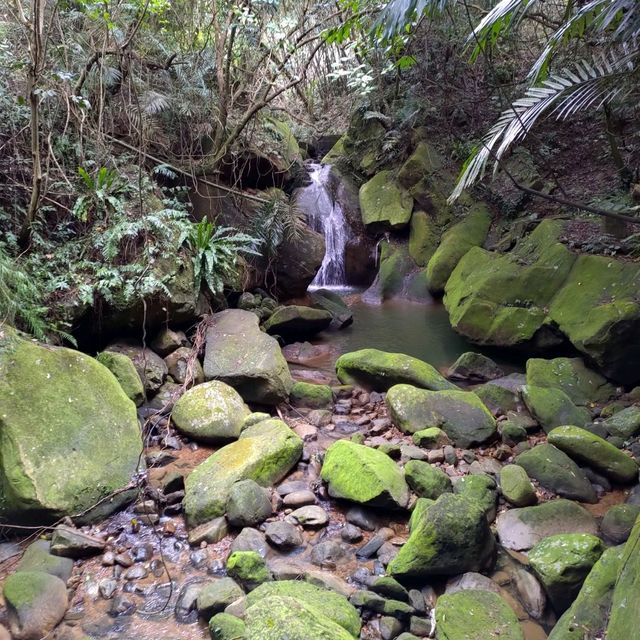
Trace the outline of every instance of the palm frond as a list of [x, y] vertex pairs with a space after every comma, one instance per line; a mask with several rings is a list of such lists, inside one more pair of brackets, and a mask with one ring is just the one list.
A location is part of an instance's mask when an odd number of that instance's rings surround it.
[[444, 11], [448, 5], [454, 5], [457, 0], [391, 0], [381, 10], [375, 23], [373, 31], [380, 34], [383, 39], [390, 39], [404, 31], [415, 21], [423, 15], [435, 15]]
[[543, 115], [553, 114], [558, 119], [564, 119], [587, 109], [596, 110], [603, 104], [634, 88], [633, 82], [626, 82], [637, 70], [636, 63], [640, 53], [640, 48], [629, 52], [601, 54], [591, 62], [583, 60], [560, 72], [550, 75], [542, 82], [529, 88], [523, 97], [513, 103], [510, 108], [503, 112], [497, 122], [489, 131], [466, 162], [455, 188], [449, 199], [450, 203], [458, 198], [464, 190], [483, 178], [490, 160], [494, 162], [494, 175], [498, 170], [501, 160], [513, 145], [524, 138]]

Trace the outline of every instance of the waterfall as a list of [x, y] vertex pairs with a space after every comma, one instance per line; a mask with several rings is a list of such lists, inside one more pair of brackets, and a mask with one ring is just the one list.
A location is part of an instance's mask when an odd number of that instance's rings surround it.
[[346, 248], [350, 233], [350, 229], [345, 220], [342, 209], [339, 203], [334, 201], [328, 188], [328, 183], [331, 166], [314, 163], [310, 163], [308, 167], [311, 184], [301, 189], [297, 200], [300, 207], [307, 215], [309, 226], [316, 231], [323, 234], [325, 239], [325, 253], [322, 264], [310, 286], [314, 287], [338, 287], [346, 285], [345, 256]]

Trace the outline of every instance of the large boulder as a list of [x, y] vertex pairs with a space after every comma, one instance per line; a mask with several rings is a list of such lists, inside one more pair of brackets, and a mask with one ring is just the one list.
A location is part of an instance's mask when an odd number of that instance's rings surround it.
[[410, 221], [413, 205], [413, 201], [410, 195], [398, 184], [392, 171], [386, 170], [380, 172], [360, 187], [359, 197], [362, 219], [367, 229], [374, 232], [400, 229], [406, 226]]
[[529, 411], [547, 433], [556, 427], [564, 425], [574, 425], [583, 427], [591, 423], [591, 415], [585, 407], [579, 407], [574, 404], [564, 391], [554, 388], [548, 388], [526, 385], [521, 390], [523, 399]]
[[455, 575], [468, 571], [480, 571], [492, 561], [495, 550], [495, 541], [484, 513], [473, 501], [464, 496], [445, 493], [439, 497], [437, 501], [422, 512], [412, 523], [410, 537], [388, 566], [388, 573], [395, 577], [416, 577], [432, 575]]
[[537, 480], [542, 486], [565, 498], [573, 499], [588, 503], [597, 503], [597, 497], [595, 491], [583, 471], [562, 451], [551, 444], [539, 444], [533, 448], [518, 455], [516, 459], [516, 464], [524, 468], [530, 478]]
[[576, 534], [561, 534], [548, 537], [540, 542], [529, 551], [528, 558], [534, 572], [544, 587], [551, 603], [557, 613], [562, 613], [568, 608], [577, 595], [586, 577], [602, 554], [604, 550], [604, 545], [598, 537], [588, 534], [578, 533]]
[[546, 326], [546, 309], [566, 279], [575, 260], [575, 256], [559, 242], [563, 229], [563, 222], [552, 220], [545, 220], [509, 254], [495, 254], [476, 247], [471, 249], [460, 260], [446, 283], [444, 303], [449, 312], [452, 327], [473, 341], [482, 344], [509, 346], [532, 343], [538, 346], [548, 346], [560, 342], [556, 332]]
[[524, 507], [534, 505], [537, 501], [537, 496], [534, 488], [525, 470], [521, 466], [510, 464], [505, 466], [501, 469], [500, 476], [500, 488], [505, 499], [510, 503], [517, 507]]
[[192, 527], [224, 514], [231, 488], [239, 480], [252, 479], [262, 486], [268, 486], [282, 479], [298, 461], [302, 453], [302, 441], [282, 420], [270, 419], [259, 422], [244, 429], [238, 440], [221, 448], [194, 469], [186, 479], [185, 488], [184, 508], [188, 524]]
[[336, 370], [339, 380], [344, 383], [358, 385], [378, 391], [385, 391], [397, 384], [408, 384], [418, 387], [436, 391], [450, 389], [458, 389], [455, 385], [446, 380], [432, 365], [413, 357], [398, 353], [390, 353], [374, 349], [364, 349], [344, 354], [336, 361]]
[[213, 380], [199, 385], [189, 390], [176, 402], [172, 412], [172, 420], [179, 431], [197, 441], [213, 443], [223, 442], [235, 439], [239, 436], [244, 420], [251, 412], [236, 390], [222, 382]]
[[594, 517], [584, 508], [572, 501], [564, 499], [555, 499], [536, 506], [526, 507], [508, 510], [501, 513], [496, 522], [497, 533], [502, 547], [518, 551], [529, 549], [548, 536], [567, 533], [585, 533], [596, 535], [598, 528]]
[[278, 336], [287, 341], [294, 341], [298, 339], [305, 339], [313, 336], [323, 330], [328, 328], [332, 322], [333, 318], [332, 314], [327, 311], [310, 307], [295, 305], [278, 307], [264, 323], [263, 328], [267, 333]]
[[563, 451], [573, 459], [599, 471], [606, 476], [616, 482], [629, 483], [637, 480], [639, 471], [638, 464], [630, 457], [602, 438], [584, 429], [572, 426], [561, 426], [550, 431], [548, 435], [548, 442]]
[[235, 388], [246, 401], [267, 404], [275, 404], [287, 398], [293, 383], [286, 361], [276, 340], [259, 330], [258, 318], [254, 313], [232, 308], [213, 315], [206, 333], [206, 345], [203, 369], [206, 378], [220, 380]]
[[573, 603], [557, 622], [550, 634], [548, 640], [576, 640], [576, 630], [580, 630], [584, 638], [604, 637], [604, 633], [611, 606], [614, 587], [620, 570], [624, 547], [622, 546], [614, 547], [605, 550], [586, 577], [581, 589]]
[[23, 338], [6, 326], [0, 329], [0, 491], [0, 517], [9, 521], [38, 523], [66, 516], [82, 515], [84, 519], [92, 519], [111, 512], [132, 496], [124, 491], [138, 470], [142, 441], [134, 403], [129, 399], [112, 373], [93, 358], [69, 349], [49, 347]]
[[409, 254], [415, 263], [421, 267], [426, 267], [436, 250], [438, 245], [439, 233], [435, 221], [424, 211], [415, 211], [412, 216], [410, 224], [410, 231], [408, 247]]
[[310, 293], [311, 300], [314, 307], [330, 313], [332, 317], [330, 327], [333, 329], [342, 329], [353, 324], [353, 313], [340, 295], [333, 291], [326, 289], [318, 289]]
[[398, 508], [405, 508], [409, 500], [409, 490], [402, 472], [390, 457], [378, 450], [346, 440], [338, 440], [327, 449], [322, 470], [322, 478], [328, 485], [328, 491], [331, 496], [370, 506]]
[[484, 243], [491, 224], [491, 215], [482, 205], [469, 212], [463, 220], [454, 225], [444, 233], [440, 244], [428, 263], [427, 268], [427, 277], [431, 292], [438, 294], [444, 293], [446, 283], [459, 262], [472, 247], [479, 247]]
[[496, 432], [496, 424], [494, 418], [482, 402], [474, 393], [457, 390], [431, 391], [400, 383], [389, 389], [385, 400], [391, 417], [400, 430], [406, 433], [414, 433], [429, 427], [440, 427], [457, 446], [465, 448], [483, 443], [493, 438]]
[[601, 375], [587, 367], [581, 358], [570, 358], [562, 357], [549, 360], [538, 358], [532, 358], [528, 360], [526, 365], [527, 385], [542, 388], [550, 388], [559, 389], [565, 393], [575, 405], [582, 406], [608, 400], [615, 391], [614, 387]]
[[437, 601], [435, 614], [436, 620], [436, 640], [485, 640], [498, 637], [502, 640], [524, 640], [524, 635], [514, 611], [499, 595], [491, 591], [475, 589], [469, 589], [441, 596]]
[[637, 435], [640, 431], [640, 407], [636, 406], [632, 406], [621, 410], [605, 420], [603, 425], [609, 434], [627, 439]]
[[297, 235], [292, 238], [286, 238], [278, 248], [278, 257], [275, 263], [275, 274], [278, 296], [283, 299], [301, 296], [305, 295], [307, 288], [315, 277], [322, 263], [325, 252], [325, 243], [323, 235], [311, 229], [305, 225], [300, 227]]

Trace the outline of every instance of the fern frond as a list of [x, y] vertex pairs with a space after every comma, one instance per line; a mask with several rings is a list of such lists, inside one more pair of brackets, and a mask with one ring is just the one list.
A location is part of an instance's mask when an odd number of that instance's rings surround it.
[[155, 115], [168, 109], [170, 105], [170, 101], [167, 96], [155, 91], [146, 91], [141, 97], [141, 106], [144, 112], [149, 115]]
[[423, 15], [435, 15], [444, 11], [447, 6], [456, 4], [457, 0], [392, 0], [383, 7], [375, 23], [373, 31], [388, 40], [405, 31], [414, 22]]

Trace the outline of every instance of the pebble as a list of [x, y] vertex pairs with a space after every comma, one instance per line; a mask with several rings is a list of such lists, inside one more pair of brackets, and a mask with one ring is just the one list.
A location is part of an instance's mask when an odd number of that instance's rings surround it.
[[295, 480], [291, 481], [285, 482], [278, 486], [277, 491], [279, 495], [283, 497], [283, 498], [292, 493], [298, 492], [305, 491], [309, 490], [309, 484], [305, 481]]
[[104, 553], [102, 557], [101, 562], [103, 566], [113, 566], [115, 563], [115, 555], [112, 551], [108, 551]]
[[300, 507], [291, 513], [289, 517], [293, 519], [305, 528], [313, 528], [326, 526], [329, 521], [329, 517], [326, 511], [320, 507], [315, 505], [310, 505], [308, 506]]
[[105, 599], [111, 599], [114, 595], [117, 589], [118, 584], [116, 580], [112, 579], [102, 579], [99, 584], [99, 592], [101, 596]]
[[131, 615], [135, 612], [136, 608], [136, 604], [127, 598], [123, 596], [118, 596], [113, 599], [112, 604], [109, 610], [109, 614], [113, 617], [127, 616]]
[[142, 579], [147, 577], [149, 573], [145, 567], [141, 565], [137, 565], [131, 567], [125, 572], [123, 576], [125, 580], [135, 580]]
[[342, 560], [348, 555], [344, 546], [336, 541], [330, 540], [324, 542], [318, 543], [313, 549], [311, 553], [311, 562], [314, 564], [324, 568], [335, 568], [336, 564]]
[[290, 493], [284, 496], [283, 505], [289, 507], [301, 507], [307, 505], [313, 505], [316, 501], [315, 494], [306, 488], [305, 490], [298, 491]]
[[449, 464], [454, 465], [457, 463], [457, 456], [456, 451], [454, 447], [450, 445], [446, 445], [443, 449], [444, 460]]
[[266, 538], [270, 544], [279, 549], [288, 550], [301, 546], [304, 541], [302, 535], [294, 525], [284, 521], [278, 521], [267, 524], [265, 532]]
[[363, 537], [363, 533], [361, 529], [353, 524], [348, 523], [343, 526], [341, 530], [341, 536], [344, 541], [348, 542], [353, 543], [361, 541]]
[[375, 514], [372, 513], [364, 508], [359, 506], [356, 506], [349, 509], [346, 514], [346, 521], [355, 525], [366, 531], [374, 531], [379, 524], [378, 519]]
[[126, 568], [130, 567], [134, 564], [134, 560], [128, 552], [127, 552], [117, 554], [114, 558], [115, 563], [121, 566]]
[[445, 459], [444, 452], [442, 449], [429, 450], [427, 456], [427, 461], [431, 464], [444, 462]]

